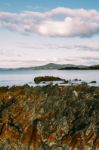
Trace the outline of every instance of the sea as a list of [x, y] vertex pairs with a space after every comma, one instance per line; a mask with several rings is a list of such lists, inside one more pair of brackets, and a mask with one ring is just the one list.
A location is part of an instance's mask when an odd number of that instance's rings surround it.
[[[99, 86], [99, 70], [41, 70], [25, 69], [20, 69], [18, 70], [0, 70], [0, 87], [5, 86], [17, 86], [17, 85], [19, 86], [27, 84], [31, 86], [37, 86], [34, 81], [34, 78], [40, 76], [52, 76], [59, 77], [66, 80], [69, 80], [71, 84], [75, 84], [81, 82], [79, 83], [83, 82], [87, 82], [90, 85], [95, 86]], [[92, 81], [96, 81], [96, 83], [91, 83]], [[40, 84], [43, 85], [43, 84], [44, 83]]]

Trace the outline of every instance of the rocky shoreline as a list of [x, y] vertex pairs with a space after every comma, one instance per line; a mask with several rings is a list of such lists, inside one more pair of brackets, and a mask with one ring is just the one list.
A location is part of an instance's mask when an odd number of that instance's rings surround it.
[[99, 87], [90, 86], [85, 83], [73, 85], [65, 86], [53, 85], [51, 84], [46, 86], [42, 86], [30, 87], [29, 85], [8, 87], [0, 87], [0, 150], [15, 150], [13, 149], [20, 150], [99, 150]]

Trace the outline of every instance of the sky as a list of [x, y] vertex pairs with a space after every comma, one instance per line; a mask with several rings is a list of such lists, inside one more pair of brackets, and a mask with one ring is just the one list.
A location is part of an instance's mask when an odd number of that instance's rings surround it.
[[16, 0], [18, 1], [10, 0], [0, 0], [0, 68], [8, 68], [29, 67], [43, 65], [48, 63], [67, 64], [86, 65], [90, 65], [99, 64], [99, 0], [52, 0]]

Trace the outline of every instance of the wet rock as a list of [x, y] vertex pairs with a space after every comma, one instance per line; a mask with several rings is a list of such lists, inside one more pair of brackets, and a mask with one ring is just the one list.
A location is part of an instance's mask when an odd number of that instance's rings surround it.
[[92, 81], [89, 83], [98, 83], [96, 81]]
[[77, 81], [75, 82], [80, 81], [82, 80], [80, 79], [75, 78], [74, 81]]

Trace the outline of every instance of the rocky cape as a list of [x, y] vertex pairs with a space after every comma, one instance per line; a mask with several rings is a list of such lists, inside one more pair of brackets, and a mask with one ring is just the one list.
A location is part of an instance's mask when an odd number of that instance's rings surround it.
[[10, 88], [8, 87], [0, 87], [0, 150], [15, 150], [13, 149], [20, 150], [99, 150], [99, 87], [91, 87], [84, 83], [83, 84], [79, 84], [68, 86], [64, 86], [52, 85], [52, 84], [42, 87], [36, 86], [38, 87], [31, 87], [27, 85], [21, 86], [14, 86]]

